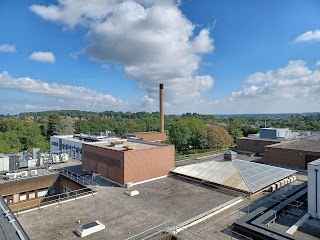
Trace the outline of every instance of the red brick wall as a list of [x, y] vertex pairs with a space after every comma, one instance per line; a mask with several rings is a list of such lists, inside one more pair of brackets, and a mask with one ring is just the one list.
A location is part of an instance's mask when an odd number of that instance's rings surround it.
[[[124, 185], [123, 159], [124, 155], [122, 151], [119, 151], [105, 148], [87, 144], [83, 144], [82, 151], [82, 168], [87, 171], [92, 171], [100, 174], [104, 177]], [[100, 158], [98, 157], [102, 157], [102, 162]]]
[[169, 171], [174, 167], [175, 155], [174, 145], [169, 145], [156, 148], [147, 149], [130, 151], [126, 151], [124, 154], [124, 183], [133, 182], [138, 182], [166, 175], [168, 175]]

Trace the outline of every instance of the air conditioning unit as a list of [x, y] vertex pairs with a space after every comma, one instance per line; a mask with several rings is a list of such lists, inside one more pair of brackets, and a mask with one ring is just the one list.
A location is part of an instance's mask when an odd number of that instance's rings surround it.
[[59, 162], [60, 160], [59, 156], [57, 155], [53, 155], [52, 157], [52, 161], [55, 162]]

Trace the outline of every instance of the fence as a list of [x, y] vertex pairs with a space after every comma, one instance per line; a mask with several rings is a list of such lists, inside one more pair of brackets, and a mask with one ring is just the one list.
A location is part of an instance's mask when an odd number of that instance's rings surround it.
[[[221, 218], [217, 217], [213, 218], [214, 222], [208, 226], [199, 230], [201, 231], [187, 229], [174, 223], [173, 221], [169, 221], [165, 222], [138, 234], [131, 237], [125, 240], [136, 240], [161, 239], [161, 236], [167, 234], [174, 236], [178, 239], [195, 240], [217, 240], [234, 239], [251, 240], [253, 239], [235, 231], [232, 227], [233, 223], [256, 209], [256, 208], [260, 206], [266, 201], [273, 201], [272, 197], [268, 196], [268, 195], [256, 201], [252, 202], [240, 208], [236, 209], [231, 213], [225, 217]], [[289, 190], [297, 185], [299, 185], [305, 181], [297, 178], [296, 182], [291, 183], [281, 188], [275, 192], [270, 194], [274, 196], [283, 194], [283, 192]], [[154, 238], [157, 236], [159, 238]]]
[[18, 214], [23, 211], [36, 208], [40, 209], [46, 206], [48, 206], [56, 204], [60, 204], [68, 201], [75, 200], [82, 197], [83, 196], [91, 194], [93, 195], [96, 191], [92, 189], [88, 188], [84, 188], [80, 189], [64, 193], [49, 196], [42, 198], [35, 199], [17, 203], [11, 204], [10, 205], [11, 210], [16, 213]]
[[149, 229], [131, 237], [130, 237], [125, 240], [141, 240], [141, 239], [145, 240], [152, 239], [156, 237], [160, 237], [163, 235], [170, 235], [174, 236], [175, 235], [179, 232], [179, 237], [184, 237], [184, 239], [193, 240], [210, 240], [198, 234], [188, 230], [175, 224], [173, 221], [169, 220], [169, 221], [163, 223]]
[[95, 183], [92, 179], [85, 178], [87, 177], [82, 176], [64, 168], [60, 168], [62, 169], [51, 170], [53, 171], [61, 174], [81, 184], [86, 186], [95, 191], [96, 191], [97, 185], [99, 184]]

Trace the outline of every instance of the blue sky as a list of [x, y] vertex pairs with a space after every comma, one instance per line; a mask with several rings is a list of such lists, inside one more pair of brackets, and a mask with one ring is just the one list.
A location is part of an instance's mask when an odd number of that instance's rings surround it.
[[5, 0], [0, 2], [0, 114], [13, 114], [29, 111], [40, 111], [58, 109], [75, 109], [97, 111], [111, 110], [118, 111], [158, 111], [158, 84], [165, 83], [166, 113], [175, 113], [194, 112], [212, 114], [267, 113], [294, 112], [313, 112], [320, 111], [318, 94], [320, 90], [320, 2], [315, 0], [294, 1], [288, 0], [272, 0], [266, 1], [246, 0], [242, 1], [232, 0], [219, 1], [207, 0], [162, 1], [150, 0], [125, 1], [115, 0], [99, 0], [29, 1]]

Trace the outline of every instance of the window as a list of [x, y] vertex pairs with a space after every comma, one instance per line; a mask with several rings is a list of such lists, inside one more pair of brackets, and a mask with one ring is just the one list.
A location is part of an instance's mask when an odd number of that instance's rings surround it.
[[25, 193], [20, 193], [20, 201], [23, 201], [27, 199], [27, 194]]
[[49, 191], [49, 195], [55, 195], [56, 193], [56, 188], [55, 187], [51, 187]]
[[38, 197], [42, 197], [46, 196], [46, 195], [48, 191], [46, 190], [39, 190], [38, 193]]
[[31, 192], [29, 192], [29, 199], [35, 198], [35, 192], [33, 191]]

